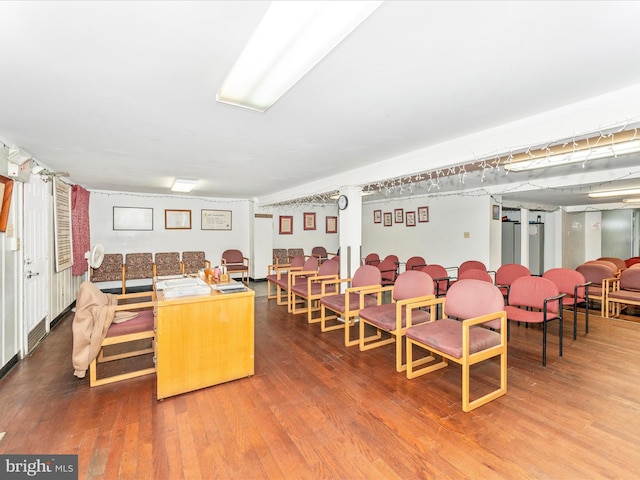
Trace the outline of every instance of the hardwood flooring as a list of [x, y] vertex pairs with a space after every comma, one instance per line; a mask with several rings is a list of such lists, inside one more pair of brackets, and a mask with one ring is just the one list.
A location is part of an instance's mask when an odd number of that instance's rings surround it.
[[[481, 479], [635, 479], [640, 475], [640, 324], [590, 315], [590, 333], [585, 336], [581, 318], [578, 339], [572, 341], [572, 313], [565, 312], [564, 357], [558, 357], [556, 323], [549, 328], [547, 367], [541, 367], [541, 329], [512, 325], [508, 359], [508, 395], [466, 414], [461, 411], [461, 372], [457, 364], [411, 381], [394, 369], [394, 347], [390, 345], [365, 352], [343, 345], [342, 331], [321, 333], [318, 324], [308, 325], [304, 315], [293, 316], [262, 296], [256, 299], [255, 376], [157, 402], [153, 375], [94, 388], [74, 377], [70, 359], [72, 313], [65, 317], [32, 355], [19, 362], [0, 382], [0, 443], [0, 454], [78, 454], [80, 479]], [[489, 384], [497, 371], [496, 364], [474, 367], [471, 386]]]

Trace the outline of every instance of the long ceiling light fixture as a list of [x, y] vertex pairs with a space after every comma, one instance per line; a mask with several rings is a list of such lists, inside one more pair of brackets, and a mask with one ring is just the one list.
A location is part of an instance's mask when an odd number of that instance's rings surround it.
[[217, 93], [216, 100], [220, 102], [263, 112], [270, 107], [355, 29], [384, 2], [380, 1], [273, 1], [266, 13]]
[[621, 196], [636, 195], [640, 195], [640, 188], [633, 188], [629, 189], [613, 190], [608, 191], [594, 192], [588, 194], [589, 197], [594, 198], [604, 198]]
[[632, 153], [640, 152], [640, 140], [635, 140], [618, 143], [608, 144], [591, 147], [586, 146], [581, 148], [571, 145], [571, 151], [559, 153], [552, 153], [541, 156], [535, 156], [529, 160], [513, 162], [504, 164], [504, 168], [508, 171], [512, 171], [517, 172], [566, 165]]

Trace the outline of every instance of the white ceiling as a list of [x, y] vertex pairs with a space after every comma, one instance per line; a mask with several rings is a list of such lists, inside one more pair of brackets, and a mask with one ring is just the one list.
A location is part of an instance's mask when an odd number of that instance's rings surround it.
[[[217, 103], [214, 95], [270, 3], [261, 1], [0, 2], [0, 9], [0, 137], [4, 143], [21, 147], [49, 169], [70, 172], [70, 179], [90, 189], [166, 193], [176, 177], [201, 180], [192, 195], [239, 198], [267, 198], [282, 190], [313, 188], [314, 194], [327, 176], [326, 190], [335, 185], [335, 176], [352, 172], [350, 184], [360, 183], [357, 172], [371, 164], [386, 165], [378, 180], [407, 174], [395, 158], [473, 135], [625, 88], [640, 86], [640, 63], [638, 59], [640, 2], [505, 2], [388, 1], [264, 114]], [[561, 186], [552, 191], [504, 195], [507, 200], [562, 205], [584, 204], [586, 184], [601, 186], [603, 177], [593, 163], [591, 182], [581, 174], [556, 183]], [[634, 158], [599, 163], [608, 171], [617, 170], [613, 179], [636, 177], [623, 174], [640, 163]], [[505, 182], [542, 182], [549, 172], [494, 177], [503, 193]], [[470, 144], [464, 151], [470, 161], [479, 152]], [[470, 173], [465, 188], [475, 185]], [[424, 170], [434, 168], [426, 159]]]

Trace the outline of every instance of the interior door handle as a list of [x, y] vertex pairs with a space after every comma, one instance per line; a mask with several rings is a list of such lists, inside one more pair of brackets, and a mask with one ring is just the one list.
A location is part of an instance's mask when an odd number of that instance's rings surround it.
[[39, 274], [39, 272], [35, 272], [27, 271], [25, 274], [26, 278], [28, 279], [32, 277], [40, 275]]

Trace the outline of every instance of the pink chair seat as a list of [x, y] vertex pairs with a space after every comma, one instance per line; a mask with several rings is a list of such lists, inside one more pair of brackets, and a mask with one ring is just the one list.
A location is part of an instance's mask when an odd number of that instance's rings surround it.
[[[394, 330], [396, 326], [396, 307], [395, 302], [378, 306], [370, 307], [360, 310], [360, 318], [365, 320], [369, 323], [387, 331]], [[414, 310], [412, 318], [412, 324], [416, 325], [430, 320], [430, 314], [421, 310]], [[402, 313], [401, 322], [402, 328], [406, 327], [406, 309], [403, 309]]]
[[[406, 335], [410, 339], [431, 347], [457, 358], [461, 358], [463, 354], [462, 337], [462, 323], [458, 321], [449, 319], [442, 319], [437, 321], [423, 324], [411, 328], [407, 330]], [[469, 331], [469, 353], [473, 354], [490, 348], [499, 345], [501, 340], [500, 333], [481, 327], [472, 327]]]
[[111, 323], [107, 332], [106, 337], [113, 337], [152, 330], [154, 326], [154, 317], [152, 308], [139, 311], [139, 315], [130, 320], [120, 323]]
[[[329, 295], [331, 296], [326, 296], [321, 299], [321, 304], [335, 312], [343, 313], [347, 310], [346, 307], [345, 295]], [[351, 292], [348, 296], [348, 300], [349, 310], [358, 310], [359, 308], [360, 294]], [[365, 296], [363, 300], [365, 308], [375, 306], [377, 302], [375, 297]]]

